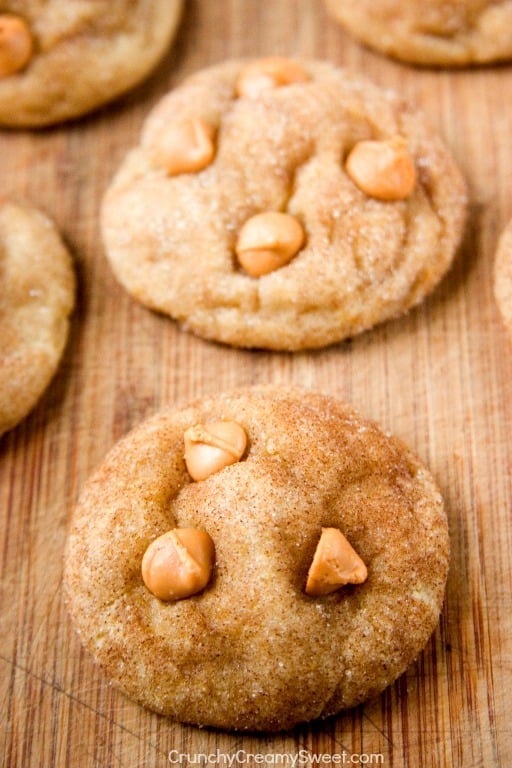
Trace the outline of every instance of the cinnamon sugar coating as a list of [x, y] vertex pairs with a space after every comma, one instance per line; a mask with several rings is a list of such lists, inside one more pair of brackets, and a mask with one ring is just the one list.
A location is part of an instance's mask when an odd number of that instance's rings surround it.
[[[180, 721], [223, 728], [277, 731], [354, 706], [381, 691], [402, 673], [423, 648], [438, 622], [448, 569], [449, 541], [443, 501], [429, 471], [404, 445], [333, 398], [297, 389], [258, 387], [212, 396], [177, 410], [159, 412], [121, 440], [86, 485], [72, 517], [66, 551], [65, 586], [70, 613], [82, 641], [116, 686], [137, 702]], [[206, 529], [215, 543], [216, 557], [211, 579], [202, 593], [168, 604], [151, 595], [141, 579], [141, 560], [150, 542], [174, 526]], [[221, 418], [241, 423], [249, 436], [245, 458], [196, 483], [189, 478], [183, 458], [183, 432], [189, 425]], [[323, 526], [339, 528], [368, 567], [367, 580], [314, 598], [305, 593], [306, 579]]]
[[[450, 267], [461, 237], [466, 209], [466, 186], [447, 148], [418, 112], [396, 94], [325, 62], [299, 60], [308, 79], [263, 90], [259, 98], [238, 96], [236, 83], [247, 61], [229, 61], [196, 73], [165, 97], [148, 116], [139, 145], [128, 154], [107, 192], [102, 205], [102, 230], [107, 256], [118, 280], [134, 298], [151, 309], [167, 314], [198, 335], [235, 346], [289, 350], [321, 347], [350, 337], [409, 310], [431, 292]], [[346, 173], [345, 160], [357, 141], [384, 140], [399, 136], [405, 141], [418, 179], [408, 199], [386, 202], [366, 195]], [[304, 230], [304, 244], [288, 263], [258, 277], [247, 274], [239, 265], [235, 253], [238, 233], [250, 218], [273, 210], [294, 216]], [[212, 162], [198, 172], [171, 176], [151, 162], [155, 144], [174, 120], [199, 119], [214, 127], [217, 142]]]
[[75, 277], [70, 255], [54, 225], [44, 214], [30, 206], [0, 199], [0, 435], [18, 424], [35, 405], [49, 384], [57, 369], [68, 337], [70, 315], [74, 305], [75, 289]]
[[136, 85], [149, 75], [167, 51], [176, 31], [182, 7], [182, 0], [52, 0], [46, 3], [39, 0], [5, 0], [0, 3], [0, 13], [19, 14], [27, 24], [32, 36], [33, 48], [30, 60], [22, 70], [6, 77], [0, 77], [0, 125], [35, 127], [53, 124], [81, 116], [115, 98]]
[[328, 11], [353, 36], [370, 47], [397, 59], [416, 64], [455, 67], [509, 60], [512, 56], [512, 4], [507, 0], [380, 0], [376, 2], [372, 0], [325, 0]]

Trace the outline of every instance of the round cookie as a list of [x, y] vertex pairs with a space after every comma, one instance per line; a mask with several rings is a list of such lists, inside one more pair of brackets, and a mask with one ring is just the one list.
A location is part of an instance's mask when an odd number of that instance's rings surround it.
[[[81, 639], [115, 685], [140, 704], [184, 722], [227, 729], [280, 730], [357, 705], [392, 683], [421, 651], [438, 622], [448, 569], [449, 540], [442, 498], [427, 468], [402, 444], [333, 398], [300, 390], [268, 386], [235, 391], [203, 399], [180, 409], [160, 412], [119, 441], [86, 485], [72, 516], [66, 549], [64, 584], [71, 617]], [[186, 533], [197, 528], [212, 538], [216, 561], [206, 587], [191, 596], [169, 601], [154, 596], [141, 577], [154, 541], [172, 529]], [[191, 480], [184, 458], [184, 433], [197, 424], [212, 425], [217, 421], [234, 422], [246, 431], [248, 445], [240, 459], [200, 480]], [[344, 536], [367, 568], [367, 577], [321, 596], [305, 593], [322, 528], [333, 527]]]
[[361, 42], [387, 55], [403, 61], [423, 65], [464, 66], [512, 59], [512, 4], [507, 0], [382, 0], [376, 3], [372, 0], [325, 0], [328, 11], [351, 34]]
[[82, 0], [74, 2], [59, 0], [43, 3], [38, 0], [9, 0], [0, 4], [0, 125], [33, 127], [48, 125], [80, 116], [113, 99], [134, 86], [148, 75], [166, 52], [177, 27], [183, 0]]
[[512, 219], [503, 231], [500, 237], [496, 253], [494, 269], [494, 293], [498, 307], [504, 322], [509, 331], [512, 333]]
[[[422, 116], [399, 97], [327, 62], [272, 59], [226, 62], [195, 74], [164, 98], [148, 116], [139, 145], [130, 152], [107, 191], [102, 206], [102, 230], [107, 255], [118, 281], [142, 304], [177, 319], [184, 328], [206, 338], [241, 347], [295, 350], [325, 346], [342, 340], [405, 312], [431, 292], [450, 266], [460, 240], [466, 209], [466, 188], [460, 173], [442, 141], [426, 126]], [[346, 170], [348, 153], [366, 140], [377, 140], [384, 149], [395, 142], [408, 160], [415, 183], [404, 199], [385, 200], [361, 190]], [[236, 255], [245, 223], [270, 214], [280, 216], [285, 229], [293, 219], [303, 231], [303, 241], [297, 253], [273, 270], [256, 278], [242, 267]], [[249, 72], [274, 66], [277, 85], [239, 96], [237, 91]], [[204, 165], [197, 170], [182, 172], [182, 160]], [[259, 229], [260, 244], [272, 242], [272, 236]]]
[[42, 213], [26, 205], [0, 199], [0, 435], [15, 426], [34, 406], [56, 372], [68, 335], [69, 317], [74, 305], [75, 281], [71, 258], [52, 222]]

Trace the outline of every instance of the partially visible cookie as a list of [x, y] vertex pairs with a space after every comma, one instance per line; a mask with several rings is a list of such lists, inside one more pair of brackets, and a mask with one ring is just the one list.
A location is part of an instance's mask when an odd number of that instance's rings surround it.
[[332, 15], [347, 31], [364, 44], [394, 58], [422, 65], [463, 66], [507, 60], [512, 58], [512, 5], [509, 0], [389, 0], [325, 0], [327, 8]]
[[75, 281], [71, 258], [54, 225], [44, 214], [29, 206], [0, 200], [0, 435], [13, 427], [27, 415], [37, 402], [56, 372], [68, 335], [69, 317], [74, 305]]
[[417, 112], [396, 95], [327, 62], [274, 58], [226, 62], [195, 74], [163, 99], [147, 118], [139, 145], [127, 157], [108, 190], [102, 206], [102, 229], [107, 255], [118, 281], [140, 302], [179, 321], [184, 328], [206, 338], [237, 346], [289, 350], [322, 347], [342, 340], [407, 311], [431, 292], [450, 266], [460, 240], [465, 215], [466, 193], [464, 181], [448, 149]]
[[69, 610], [79, 637], [116, 686], [137, 702], [180, 721], [232, 729], [280, 730], [354, 706], [377, 694], [396, 679], [423, 648], [439, 620], [448, 568], [449, 540], [442, 498], [427, 468], [403, 445], [332, 397], [294, 389], [269, 386], [238, 390], [200, 400], [179, 409], [165, 410], [146, 421], [117, 444], [85, 486], [72, 516], [66, 549], [64, 582]]
[[497, 304], [504, 322], [510, 332], [512, 333], [512, 219], [503, 231], [499, 240], [495, 258], [494, 275], [494, 291]]
[[144, 79], [158, 63], [168, 48], [176, 30], [182, 6], [182, 0], [55, 0], [43, 3], [38, 0], [8, 0], [0, 3], [0, 124], [15, 126], [42, 126], [78, 117], [117, 97]]

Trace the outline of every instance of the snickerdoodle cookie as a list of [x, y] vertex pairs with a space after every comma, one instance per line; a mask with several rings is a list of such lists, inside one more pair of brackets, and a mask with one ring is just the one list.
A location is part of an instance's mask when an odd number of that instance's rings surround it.
[[465, 184], [449, 152], [416, 111], [408, 107], [401, 98], [328, 63], [274, 58], [226, 62], [193, 75], [161, 101], [147, 119], [139, 145], [129, 154], [104, 197], [102, 226], [107, 255], [118, 280], [138, 301], [181, 322], [185, 328], [204, 337], [236, 346], [289, 350], [319, 347], [337, 342], [403, 313], [428, 295], [449, 268], [461, 236], [466, 204]]
[[74, 303], [75, 281], [71, 258], [54, 225], [44, 214], [25, 204], [0, 200], [0, 434], [12, 428], [33, 408], [54, 375], [60, 360], [68, 335], [69, 319]]
[[151, 72], [168, 48], [177, 27], [183, 0], [58, 0], [43, 2], [39, 0], [0, 0], [0, 124], [15, 126], [42, 126], [80, 116], [111, 100], [137, 84]]
[[397, 59], [422, 65], [459, 66], [488, 63], [512, 58], [512, 3], [508, 0], [377, 0], [325, 0], [328, 11], [356, 38], [368, 46]]
[[65, 557], [65, 589], [71, 616], [80, 638], [117, 687], [141, 704], [180, 721], [229, 729], [280, 730], [351, 707], [382, 691], [400, 675], [425, 645], [438, 622], [448, 568], [449, 540], [442, 498], [427, 468], [400, 442], [331, 397], [290, 388], [258, 387], [212, 396], [175, 411], [165, 410], [146, 421], [117, 444], [86, 485], [72, 517]]
[[509, 331], [512, 333], [512, 219], [503, 231], [500, 237], [497, 248], [494, 269], [494, 293], [498, 307], [504, 322]]

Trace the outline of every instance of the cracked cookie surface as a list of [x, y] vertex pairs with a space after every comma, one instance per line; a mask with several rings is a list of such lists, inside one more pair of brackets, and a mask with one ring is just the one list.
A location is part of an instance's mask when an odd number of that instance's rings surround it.
[[0, 77], [0, 124], [15, 126], [42, 126], [81, 116], [118, 96], [134, 86], [151, 72], [168, 48], [178, 25], [183, 0], [71, 0], [52, 0], [46, 3], [39, 0], [0, 0], [0, 30], [3, 17], [19, 16], [27, 26], [32, 43], [32, 51], [28, 62], [18, 71]]
[[[439, 619], [448, 567], [449, 541], [443, 501], [428, 469], [403, 445], [332, 397], [297, 389], [257, 386], [208, 397], [178, 409], [162, 411], [140, 425], [116, 445], [85, 486], [72, 516], [66, 549], [64, 582], [70, 613], [81, 640], [116, 686], [139, 703], [181, 721], [230, 729], [279, 730], [353, 706], [385, 689], [410, 664], [427, 642]], [[144, 584], [140, 566], [148, 546], [170, 529], [203, 529], [213, 540], [216, 554], [212, 577], [202, 593], [168, 603], [156, 598]], [[241, 459], [194, 483], [184, 461], [184, 433], [194, 424], [220, 420], [237, 422], [246, 432], [248, 445]], [[338, 527], [368, 567], [367, 580], [314, 598], [305, 593], [306, 581], [321, 529], [326, 526]]]
[[508, 0], [381, 0], [377, 3], [372, 0], [325, 0], [328, 11], [359, 41], [387, 55], [409, 62], [423, 65], [462, 66], [512, 59], [512, 3]]
[[33, 408], [54, 375], [60, 361], [68, 335], [70, 314], [74, 306], [75, 279], [71, 258], [53, 224], [45, 215], [29, 206], [7, 201], [0, 202], [0, 435], [15, 426]]
[[[229, 61], [194, 74], [163, 99], [147, 117], [139, 145], [130, 152], [107, 191], [102, 206], [102, 230], [107, 255], [117, 279], [140, 302], [179, 321], [184, 328], [206, 338], [237, 346], [289, 350], [321, 347], [345, 339], [408, 310], [431, 292], [450, 266], [460, 240], [466, 210], [466, 186], [444, 142], [427, 127], [422, 116], [399, 97], [331, 64], [317, 61], [292, 62], [304, 70], [306, 79], [266, 89], [256, 97], [237, 95], [237, 84], [243, 71], [255, 62]], [[367, 139], [387, 140], [397, 136], [405, 142], [416, 170], [416, 185], [406, 200], [380, 200], [363, 193], [346, 172], [345, 159], [354, 145]], [[271, 210], [296, 218], [304, 232], [304, 244], [287, 264], [255, 279], [237, 264], [235, 252], [238, 234], [247, 219]], [[182, 126], [179, 140], [183, 141], [185, 123], [203, 155], [201, 169], [170, 174], [153, 159], [159, 146], [176, 141], [176, 124]]]

